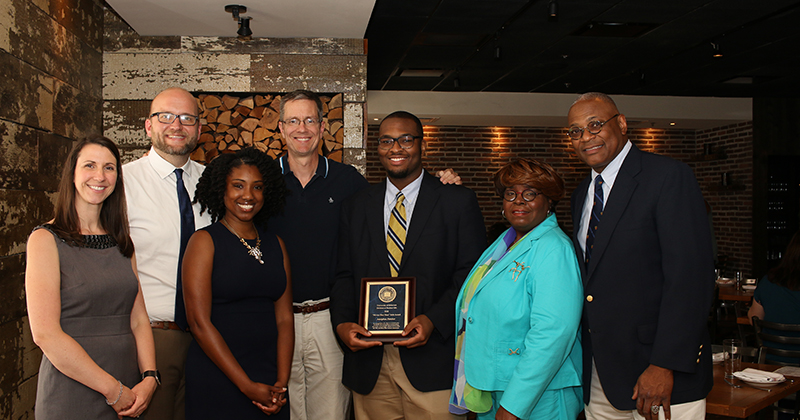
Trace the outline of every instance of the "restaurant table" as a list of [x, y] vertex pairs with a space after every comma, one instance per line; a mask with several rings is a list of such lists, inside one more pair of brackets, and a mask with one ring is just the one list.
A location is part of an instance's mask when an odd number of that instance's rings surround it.
[[745, 302], [747, 303], [751, 302], [754, 292], [753, 290], [736, 290], [735, 286], [731, 285], [719, 285], [718, 288], [719, 289], [718, 294], [719, 299], [725, 301]]
[[[741, 380], [735, 379], [731, 382], [743, 386], [739, 388], [735, 388], [727, 384], [724, 379], [724, 365], [720, 363], [713, 366], [714, 386], [706, 398], [706, 413], [741, 418], [745, 418], [796, 392], [800, 391], [800, 377], [786, 377], [786, 382], [769, 387], [770, 392], [746, 386]], [[742, 363], [742, 369], [751, 368], [767, 371], [773, 371], [778, 369], [782, 366], [764, 364]]]
[[[735, 326], [741, 339], [746, 343], [746, 337], [749, 330], [750, 332], [750, 322], [747, 317], [747, 313], [748, 307], [753, 298], [754, 290], [737, 290], [733, 284], [717, 284], [719, 304], [716, 310], [715, 328], [722, 319], [721, 314], [721, 308], [724, 306], [733, 307], [736, 325]], [[726, 306], [725, 302], [729, 302]]]

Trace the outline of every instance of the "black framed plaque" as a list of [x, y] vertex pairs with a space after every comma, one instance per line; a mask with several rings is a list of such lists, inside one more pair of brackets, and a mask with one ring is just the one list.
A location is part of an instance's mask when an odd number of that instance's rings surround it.
[[401, 335], [405, 327], [415, 316], [415, 277], [390, 277], [386, 278], [363, 278], [361, 282], [360, 310], [359, 315], [359, 324], [373, 334], [368, 337], [362, 337], [363, 340], [389, 342], [397, 341], [408, 338]]

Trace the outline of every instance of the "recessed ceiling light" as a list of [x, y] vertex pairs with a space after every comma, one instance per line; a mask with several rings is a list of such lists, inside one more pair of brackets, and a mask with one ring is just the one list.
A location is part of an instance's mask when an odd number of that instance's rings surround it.
[[669, 124], [670, 126], [674, 126], [677, 124], [674, 122], [670, 122]]
[[444, 71], [439, 69], [405, 69], [398, 75], [401, 77], [441, 77], [444, 73]]
[[721, 83], [732, 84], [753, 84], [753, 77], [750, 77], [745, 76], [741, 77], [735, 77], [724, 81]]

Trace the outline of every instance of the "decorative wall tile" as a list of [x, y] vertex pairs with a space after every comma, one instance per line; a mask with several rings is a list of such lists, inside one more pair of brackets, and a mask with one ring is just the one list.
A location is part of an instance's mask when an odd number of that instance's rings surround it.
[[251, 91], [260, 92], [287, 92], [297, 89], [305, 89], [317, 92], [344, 92], [344, 102], [364, 102], [366, 98], [366, 56], [334, 56], [275, 54], [254, 54], [251, 60], [252, 82]]
[[213, 53], [213, 54], [105, 54], [103, 69], [103, 97], [108, 100], [117, 99], [137, 99], [150, 100], [161, 91], [169, 87], [178, 86], [190, 91], [222, 92], [235, 91], [233, 92], [250, 91], [250, 56], [246, 55]]

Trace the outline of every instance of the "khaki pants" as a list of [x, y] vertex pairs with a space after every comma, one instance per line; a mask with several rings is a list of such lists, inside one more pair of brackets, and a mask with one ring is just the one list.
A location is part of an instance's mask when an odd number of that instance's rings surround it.
[[147, 420], [185, 420], [185, 365], [189, 346], [192, 340], [191, 333], [175, 330], [153, 329], [156, 358], [156, 366], [161, 376], [161, 385], [157, 387], [150, 404], [140, 418]]
[[[589, 404], [585, 406], [585, 414], [587, 420], [641, 420], [645, 419], [635, 410], [629, 411], [620, 411], [613, 407], [606, 397], [601, 384], [593, 360], [592, 367], [592, 380], [590, 400]], [[670, 405], [671, 419], [690, 420], [705, 420], [705, 415], [706, 399], [675, 405]], [[659, 420], [665, 420], [663, 408], [659, 413]], [[630, 391], [632, 396], [633, 390]]]
[[[349, 416], [351, 393], [342, 383], [343, 353], [334, 336], [330, 318], [330, 313], [328, 309], [308, 314], [294, 313], [295, 343], [291, 375], [288, 387], [292, 420], [313, 420], [318, 419], [345, 420]], [[312, 306], [320, 301], [309, 302]]]
[[386, 420], [409, 419], [420, 420], [465, 419], [465, 416], [457, 416], [449, 413], [449, 407], [450, 389], [430, 392], [422, 392], [415, 389], [409, 381], [404, 371], [399, 354], [398, 348], [387, 342], [384, 346], [384, 352], [380, 375], [374, 388], [369, 394], [364, 395], [353, 392], [354, 408], [356, 420]]

